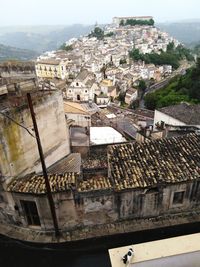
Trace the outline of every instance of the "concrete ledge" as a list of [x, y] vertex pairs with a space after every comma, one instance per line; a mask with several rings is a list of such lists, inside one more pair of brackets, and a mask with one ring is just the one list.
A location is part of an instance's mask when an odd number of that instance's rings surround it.
[[7, 225], [2, 223], [0, 226], [0, 234], [14, 239], [36, 243], [61, 243], [73, 241], [78, 241], [87, 239], [126, 233], [132, 232], [136, 232], [146, 230], [152, 230], [158, 228], [162, 228], [172, 226], [185, 224], [190, 223], [200, 222], [200, 210], [193, 211], [175, 214], [166, 215], [152, 218], [140, 219], [132, 219], [120, 221], [113, 223], [101, 225], [92, 226], [82, 226], [72, 229], [62, 230], [60, 238], [56, 238], [53, 231], [41, 231], [33, 229], [18, 227], [20, 226]]

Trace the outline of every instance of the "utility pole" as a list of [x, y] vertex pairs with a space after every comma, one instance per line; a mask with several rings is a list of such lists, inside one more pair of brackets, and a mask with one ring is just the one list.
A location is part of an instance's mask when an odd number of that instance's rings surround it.
[[30, 93], [27, 93], [27, 96], [29, 108], [30, 110], [33, 123], [35, 134], [37, 142], [38, 149], [40, 157], [43, 173], [43, 174], [45, 181], [46, 188], [48, 200], [51, 212], [53, 223], [54, 225], [55, 235], [57, 238], [60, 234], [58, 226], [57, 215], [56, 217], [55, 207], [53, 199], [49, 182], [48, 177], [43, 151], [41, 143], [38, 129], [34, 111], [31, 97]]

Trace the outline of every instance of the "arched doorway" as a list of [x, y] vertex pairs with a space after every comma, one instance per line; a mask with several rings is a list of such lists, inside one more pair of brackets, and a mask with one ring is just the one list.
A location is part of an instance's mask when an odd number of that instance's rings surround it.
[[77, 100], [80, 101], [80, 95], [77, 95]]

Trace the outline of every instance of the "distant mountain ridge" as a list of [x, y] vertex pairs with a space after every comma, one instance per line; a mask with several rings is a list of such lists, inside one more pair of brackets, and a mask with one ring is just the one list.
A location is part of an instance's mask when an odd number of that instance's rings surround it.
[[76, 37], [87, 34], [95, 27], [91, 25], [86, 26], [77, 24], [78, 25], [64, 26], [52, 26], [52, 32], [50, 26], [43, 26], [42, 29], [35, 27], [34, 26], [32, 32], [30, 25], [27, 29], [27, 32], [20, 31], [19, 27], [16, 28], [17, 32], [13, 32], [12, 30], [7, 29], [7, 33], [5, 27], [0, 30], [0, 43], [5, 45], [17, 47], [23, 49], [28, 49], [36, 51], [39, 53], [50, 50], [55, 50], [59, 48], [62, 44], [71, 38]]
[[[14, 47], [22, 49], [35, 51], [40, 54], [46, 51], [58, 49], [62, 44], [71, 38], [78, 37], [82, 35], [86, 35], [94, 29], [94, 25], [86, 25], [76, 24], [68, 26], [62, 25], [57, 25], [25, 26], [0, 27], [0, 44]], [[174, 37], [183, 43], [187, 45], [193, 44], [200, 43], [200, 21], [196, 20], [194, 21], [172, 22], [160, 23], [156, 23], [156, 26], [162, 30], [167, 32]]]
[[183, 43], [187, 45], [189, 45], [192, 43], [199, 43], [200, 41], [200, 21], [196, 20], [196, 22], [192, 21], [193, 22], [182, 22], [164, 23], [159, 23], [155, 25], [160, 28], [160, 29], [169, 33], [169, 34], [177, 39]]
[[38, 53], [37, 53], [34, 51], [29, 50], [25, 49], [20, 49], [15, 47], [7, 46], [0, 44], [0, 61], [13, 60], [23, 60], [25, 61], [33, 59], [37, 57]]

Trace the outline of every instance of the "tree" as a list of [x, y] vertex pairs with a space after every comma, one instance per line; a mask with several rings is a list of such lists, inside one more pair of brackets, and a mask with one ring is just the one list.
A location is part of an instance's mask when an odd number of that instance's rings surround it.
[[157, 99], [156, 94], [152, 93], [151, 94], [147, 94], [144, 99], [145, 103], [145, 107], [148, 109], [153, 110], [155, 110], [157, 102], [156, 103]]
[[121, 58], [123, 59], [120, 59], [119, 63], [120, 65], [125, 64], [127, 64], [127, 60], [125, 58]]
[[149, 21], [149, 25], [152, 25], [152, 27], [155, 23], [153, 19], [150, 19]]
[[200, 71], [200, 57], [198, 57], [196, 61], [196, 67], [197, 71]]
[[118, 95], [118, 99], [121, 103], [122, 104], [126, 103], [125, 102], [125, 97], [126, 93], [124, 92], [120, 92], [119, 97]]
[[124, 23], [124, 20], [121, 20], [120, 22], [120, 26], [124, 26], [128, 25], [132, 26], [139, 25], [147, 25], [152, 26], [154, 25], [154, 21], [153, 19], [147, 20], [131, 19], [127, 19]]
[[174, 51], [175, 47], [174, 42], [170, 42], [167, 46], [167, 52], [171, 52]]
[[106, 72], [107, 66], [104, 62], [102, 69], [101, 67], [100, 72], [104, 73], [103, 74], [104, 79], [108, 78], [107, 77]]
[[133, 48], [132, 51], [129, 52], [129, 56], [134, 60], [138, 61], [139, 60], [144, 60], [144, 58], [143, 54], [140, 53], [139, 49], [137, 49]]
[[114, 32], [108, 32], [108, 33], [103, 36], [105, 37], [112, 37], [114, 34]]
[[137, 99], [133, 101], [130, 106], [131, 109], [135, 109], [139, 108], [139, 103], [140, 105], [139, 99]]
[[190, 89], [189, 93], [190, 97], [196, 99], [200, 100], [200, 81], [196, 81]]
[[195, 60], [191, 54], [190, 50], [183, 47], [184, 46], [178, 46], [176, 49], [173, 42], [172, 42], [168, 44], [166, 52], [162, 51], [158, 54], [154, 52], [143, 54], [144, 53], [140, 53], [139, 49], [137, 49], [133, 48], [129, 53], [129, 55], [132, 59], [137, 61], [140, 60], [145, 61], [146, 64], [152, 63], [156, 65], [166, 65], [164, 64], [170, 65], [175, 69], [176, 69], [180, 66], [179, 61], [186, 58], [189, 61]]
[[65, 43], [60, 46], [60, 50], [70, 51], [74, 50], [73, 49], [72, 45], [66, 45]]
[[95, 37], [99, 40], [102, 40], [104, 37], [104, 31], [99, 27], [95, 27], [94, 31], [91, 32], [88, 36], [89, 38], [94, 37]]
[[121, 26], [125, 26], [124, 20], [121, 20], [119, 24]]
[[144, 80], [140, 80], [139, 83], [138, 88], [142, 91], [144, 92], [146, 88], [146, 84]]
[[145, 104], [147, 108], [152, 109], [159, 108], [171, 105], [174, 105], [182, 102], [182, 101], [194, 104], [200, 103], [200, 61], [199, 59], [196, 66], [189, 69], [184, 76], [176, 76], [172, 78], [169, 84], [163, 88], [158, 90], [155, 92], [147, 94], [144, 99], [145, 100]]

